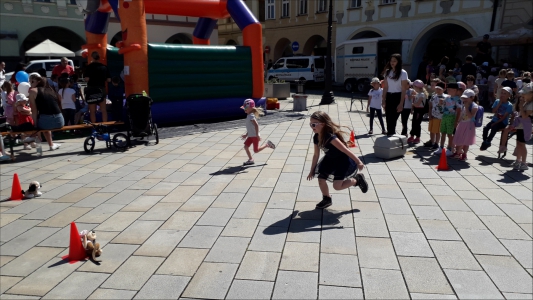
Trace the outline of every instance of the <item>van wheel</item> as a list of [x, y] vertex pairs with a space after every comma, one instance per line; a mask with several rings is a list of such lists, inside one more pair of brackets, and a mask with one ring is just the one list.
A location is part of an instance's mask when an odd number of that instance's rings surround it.
[[348, 92], [352, 92], [354, 88], [355, 83], [354, 81], [350, 79], [351, 80], [347, 80], [344, 85], [346, 91]]
[[357, 91], [359, 92], [363, 92], [369, 89], [369, 82], [365, 80], [361, 80], [357, 82]]

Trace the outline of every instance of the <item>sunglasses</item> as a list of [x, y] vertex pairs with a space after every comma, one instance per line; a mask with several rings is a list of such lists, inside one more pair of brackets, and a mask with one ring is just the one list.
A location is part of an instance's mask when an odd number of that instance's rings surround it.
[[314, 128], [323, 123], [310, 123], [310, 127]]

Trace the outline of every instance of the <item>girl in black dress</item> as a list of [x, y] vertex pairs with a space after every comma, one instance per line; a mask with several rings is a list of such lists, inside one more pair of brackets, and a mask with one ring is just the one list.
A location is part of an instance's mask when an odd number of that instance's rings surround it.
[[[332, 201], [326, 181], [333, 182], [333, 188], [336, 190], [342, 190], [354, 186], [359, 186], [363, 193], [367, 193], [368, 185], [363, 174], [356, 172], [363, 170], [364, 166], [362, 161], [346, 147], [346, 142], [344, 138], [345, 132], [342, 131], [339, 125], [333, 122], [327, 113], [320, 111], [311, 114], [310, 125], [315, 134], [313, 138], [314, 144], [314, 152], [311, 169], [307, 179], [312, 180], [317, 175], [320, 189], [323, 195], [323, 200], [316, 205], [316, 209], [323, 209], [332, 205]], [[324, 157], [318, 162], [321, 148], [325, 153]]]

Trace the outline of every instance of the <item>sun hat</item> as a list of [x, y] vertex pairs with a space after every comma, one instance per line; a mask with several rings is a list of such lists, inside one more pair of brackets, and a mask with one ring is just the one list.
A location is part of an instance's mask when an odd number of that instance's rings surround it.
[[246, 99], [243, 104], [244, 105], [240, 107], [243, 109], [247, 109], [249, 107], [253, 108], [255, 107], [255, 103], [253, 99]]
[[28, 101], [29, 99], [23, 94], [20, 93], [16, 95], [16, 102], [23, 101]]
[[420, 88], [423, 88], [425, 86], [424, 83], [420, 80], [418, 79], [413, 82], [413, 86]]
[[380, 82], [379, 78], [375, 77], [373, 79], [372, 77], [371, 83], [380, 83]]
[[464, 90], [466, 90], [466, 84], [464, 82], [460, 81], [458, 82], [457, 83], [458, 87], [459, 85], [459, 89]]
[[502, 90], [506, 90], [505, 91], [512, 95], [513, 93], [511, 88], [509, 87], [503, 87]]
[[523, 84], [522, 89], [518, 92], [521, 94], [527, 94], [533, 92], [533, 83], [527, 83]]
[[470, 98], [475, 96], [475, 92], [474, 91], [470, 89], [466, 89], [463, 93], [461, 97], [462, 98]]

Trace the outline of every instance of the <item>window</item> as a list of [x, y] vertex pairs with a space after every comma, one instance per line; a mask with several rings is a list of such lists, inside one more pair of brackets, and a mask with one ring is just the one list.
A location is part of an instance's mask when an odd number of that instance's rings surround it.
[[396, 0], [382, 0], [382, 4], [391, 4], [396, 3]]
[[287, 59], [286, 67], [290, 69], [301, 68], [307, 68], [309, 64], [309, 59]]
[[326, 12], [327, 10], [327, 1], [329, 0], [319, 0], [318, 3], [318, 12]]
[[299, 0], [299, 15], [304, 15], [308, 14], [308, 0]]
[[275, 19], [275, 0], [267, 0], [266, 5], [266, 19]]
[[43, 63], [34, 63], [36, 64], [32, 64], [25, 69], [25, 72], [29, 74], [35, 72], [36, 72], [43, 67], [42, 64]]
[[290, 17], [290, 5], [289, 0], [283, 0], [282, 3], [282, 12], [281, 16], [284, 17]]
[[280, 59], [274, 64], [273, 69], [277, 69], [281, 68], [285, 66], [285, 61], [284, 59]]
[[54, 67], [60, 64], [60, 62], [47, 62], [46, 61], [45, 66], [46, 71], [53, 71]]
[[364, 47], [354, 47], [352, 50], [352, 54], [359, 54], [364, 52]]
[[69, 0], [69, 4], [72, 5], [77, 5], [76, 0]]
[[350, 8], [357, 8], [361, 7], [361, 0], [351, 0], [350, 3]]

